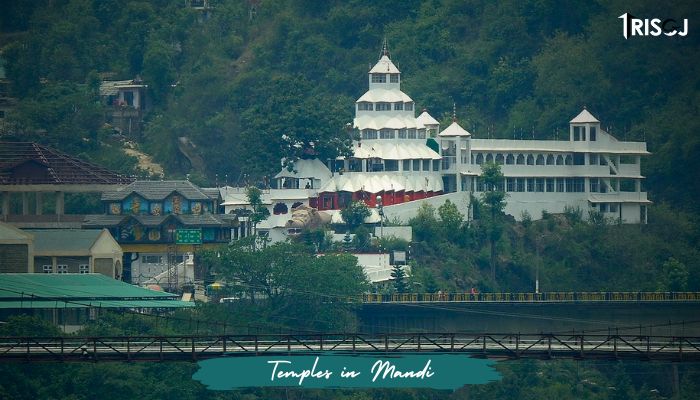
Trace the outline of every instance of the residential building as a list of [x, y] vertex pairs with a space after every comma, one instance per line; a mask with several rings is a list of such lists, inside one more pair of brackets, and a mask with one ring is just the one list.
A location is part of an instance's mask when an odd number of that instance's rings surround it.
[[[239, 223], [235, 215], [226, 216], [216, 213], [220, 202], [218, 191], [204, 190], [190, 182], [184, 181], [136, 181], [117, 190], [104, 192], [102, 198], [104, 214], [86, 216], [83, 224], [84, 228], [107, 228], [124, 249], [124, 281], [142, 283], [168, 270], [174, 271], [168, 278], [167, 287], [180, 286], [185, 282], [178, 280], [175, 266], [185, 261], [186, 255], [194, 252], [198, 249], [229, 242], [231, 238], [231, 229]], [[185, 240], [177, 235], [194, 235]]]

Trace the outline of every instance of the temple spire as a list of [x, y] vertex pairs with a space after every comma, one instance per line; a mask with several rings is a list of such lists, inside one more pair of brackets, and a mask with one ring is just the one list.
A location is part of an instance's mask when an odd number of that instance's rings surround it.
[[390, 58], [389, 50], [388, 49], [388, 45], [386, 37], [384, 37], [383, 42], [382, 49], [381, 53], [380, 58], [383, 56], [386, 56]]
[[457, 121], [456, 112], [456, 104], [457, 103], [453, 102], [453, 112], [452, 121], [455, 122]]

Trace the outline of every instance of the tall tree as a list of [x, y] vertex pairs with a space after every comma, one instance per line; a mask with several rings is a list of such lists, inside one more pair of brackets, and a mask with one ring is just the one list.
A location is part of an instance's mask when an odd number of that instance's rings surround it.
[[482, 195], [482, 200], [487, 210], [487, 216], [488, 235], [490, 246], [490, 262], [491, 278], [495, 283], [496, 277], [497, 251], [496, 247], [502, 232], [501, 222], [506, 203], [505, 201], [506, 195], [504, 188], [504, 177], [499, 165], [494, 163], [489, 162], [482, 165], [482, 175], [478, 178], [483, 181], [484, 187], [484, 191]]

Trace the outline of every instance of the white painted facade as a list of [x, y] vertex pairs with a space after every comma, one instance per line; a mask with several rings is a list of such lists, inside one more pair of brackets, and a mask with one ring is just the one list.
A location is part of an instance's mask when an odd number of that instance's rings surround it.
[[[355, 103], [353, 126], [359, 138], [353, 142], [353, 156], [332, 161], [326, 166], [319, 160], [298, 160], [291, 171], [283, 169], [275, 178], [278, 188], [263, 192], [264, 203], [269, 207], [271, 217], [259, 225], [274, 241], [286, 239], [288, 232], [284, 229], [289, 216], [278, 211], [287, 207], [289, 213], [295, 205], [304, 204], [329, 213], [335, 223], [340, 222], [339, 210], [356, 200], [363, 200], [373, 211], [367, 222], [378, 222], [378, 199], [381, 195], [385, 220], [405, 223], [415, 215], [421, 204], [429, 203], [437, 208], [449, 199], [467, 216], [471, 216], [470, 195], [480, 198], [483, 187], [480, 181], [481, 165], [489, 161], [499, 164], [504, 177], [502, 188], [507, 192], [505, 212], [519, 220], [528, 215], [533, 219], [540, 219], [543, 213], [561, 213], [568, 207], [580, 209], [585, 217], [592, 211], [602, 212], [605, 217], [627, 223], [646, 223], [647, 193], [642, 189], [641, 157], [649, 154], [645, 143], [620, 141], [602, 129], [600, 122], [585, 108], [571, 120], [568, 140], [519, 140], [474, 138], [453, 119], [453, 123], [441, 132], [439, 122], [425, 111], [415, 118], [415, 104], [409, 96], [401, 91], [401, 73], [391, 60], [385, 45], [379, 60], [368, 72], [368, 90]], [[227, 214], [246, 205], [244, 188], [221, 191]], [[431, 137], [436, 141], [439, 152], [428, 146]], [[243, 220], [238, 236], [245, 234], [247, 228]]]
[[646, 207], [649, 203], [646, 192], [642, 191], [641, 156], [649, 155], [644, 142], [621, 142], [602, 129], [599, 121], [585, 109], [570, 122], [569, 140], [527, 140], [475, 139], [455, 122], [439, 135], [443, 160], [442, 171], [447, 191], [457, 191], [470, 192], [477, 196], [484, 190], [480, 181], [481, 165], [487, 162], [499, 164], [504, 177], [502, 188], [507, 192], [505, 212], [520, 220], [525, 214], [538, 220], [544, 211], [551, 213], [562, 213], [566, 207], [579, 208], [585, 217], [592, 211], [600, 212], [606, 217], [626, 223], [646, 223]]

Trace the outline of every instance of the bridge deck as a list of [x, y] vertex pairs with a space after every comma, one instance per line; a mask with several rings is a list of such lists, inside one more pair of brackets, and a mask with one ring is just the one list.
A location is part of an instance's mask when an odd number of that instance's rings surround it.
[[134, 337], [8, 337], [0, 338], [0, 361], [153, 361], [196, 360], [226, 356], [249, 356], [283, 354], [305, 354], [329, 351], [348, 353], [432, 352], [441, 353], [462, 353], [480, 357], [517, 359], [522, 358], [550, 359], [554, 358], [663, 360], [682, 361], [700, 361], [700, 337], [613, 335], [499, 334], [423, 333], [409, 334], [366, 335], [362, 334], [182, 336]]

